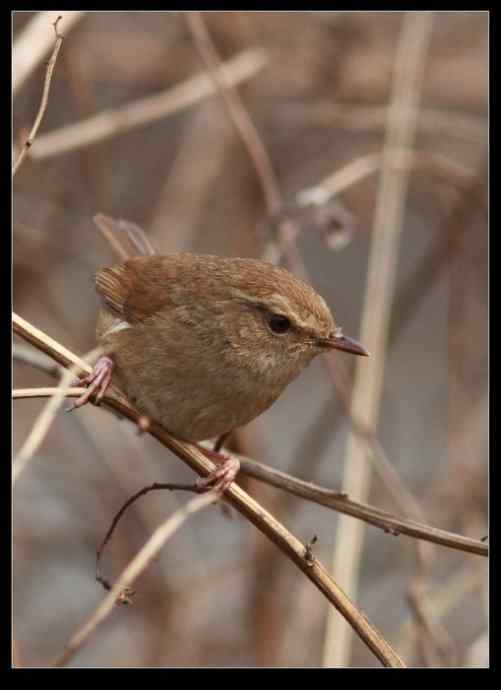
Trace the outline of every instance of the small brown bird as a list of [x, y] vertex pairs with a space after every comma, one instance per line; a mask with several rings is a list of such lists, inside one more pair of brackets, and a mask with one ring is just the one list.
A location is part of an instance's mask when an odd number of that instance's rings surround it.
[[[96, 273], [95, 282], [102, 304], [97, 325], [97, 338], [104, 351], [91, 374], [81, 381], [90, 387], [75, 403], [75, 408], [83, 405], [97, 392], [96, 400], [102, 399], [112, 377], [136, 409], [159, 422], [176, 437], [194, 442], [223, 435], [249, 422], [267, 409], [315, 356], [327, 350], [336, 349], [367, 356], [366, 350], [354, 340], [343, 335], [324, 300], [309, 286], [285, 270], [255, 259], [218, 257], [209, 255], [180, 254], [163, 256], [138, 256]], [[220, 456], [221, 465], [203, 483], [225, 490], [238, 471], [236, 458]]]

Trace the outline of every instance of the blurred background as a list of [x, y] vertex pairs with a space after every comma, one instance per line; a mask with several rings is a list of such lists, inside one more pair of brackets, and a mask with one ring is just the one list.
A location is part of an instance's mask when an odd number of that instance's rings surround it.
[[[359, 338], [387, 124], [403, 12], [211, 12], [203, 17], [221, 60], [240, 59], [235, 72], [238, 91], [270, 157], [284, 204], [271, 217], [258, 177], [220, 96], [203, 94], [197, 81], [191, 102], [175, 87], [206, 71], [205, 64], [182, 13], [90, 12], [71, 18], [65, 12], [58, 28], [66, 36], [56, 65], [47, 110], [35, 145], [14, 179], [14, 311], [80, 355], [93, 348], [97, 303], [92, 273], [116, 259], [91, 219], [98, 211], [140, 224], [161, 253], [189, 250], [231, 256], [272, 256], [284, 217], [293, 223], [298, 257], [313, 286], [324, 296], [346, 333]], [[376, 436], [407, 497], [427, 523], [476, 538], [487, 535], [487, 254], [488, 16], [487, 12], [434, 12], [420, 90], [414, 149], [398, 168], [407, 178], [382, 390]], [[235, 666], [310, 667], [328, 665], [333, 644], [326, 600], [302, 574], [240, 515], [216, 505], [193, 517], [166, 545], [160, 556], [138, 580], [134, 606], [116, 608], [69, 664], [75, 667]], [[192, 481], [193, 473], [150, 436], [138, 436], [130, 424], [91, 406], [69, 415], [60, 414], [14, 490], [14, 663], [23, 666], [48, 666], [104, 596], [94, 577], [95, 551], [117, 510], [131, 493], [155, 481]], [[486, 558], [389, 535], [368, 525], [360, 551], [355, 601], [411, 666], [488, 666], [488, 587]], [[337, 386], [318, 357], [270, 410], [236, 436], [236, 447], [253, 458], [329, 487], [342, 487], [349, 423], [346, 413], [355, 359], [339, 353]], [[15, 151], [31, 127], [39, 107], [46, 66], [54, 40], [50, 16], [27, 12], [13, 13], [14, 76], [13, 117]], [[329, 567], [340, 532], [338, 514], [243, 477], [241, 484], [305, 543], [316, 534], [315, 555]], [[120, 524], [103, 562], [108, 576], [115, 579], [160, 522], [186, 502], [186, 495], [156, 492], [137, 501]], [[56, 385], [29, 355], [34, 350], [14, 337], [14, 384], [15, 388]], [[22, 446], [45, 400], [14, 401], [14, 453]], [[366, 501], [396, 514], [406, 513], [376, 470]], [[355, 636], [341, 664], [356, 667], [380, 666], [369, 650]], [[311, 190], [336, 173], [339, 192], [311, 203]], [[106, 137], [99, 118], [84, 128], [68, 129], [100, 114], [119, 110]], [[21, 66], [39, 51], [37, 40], [48, 47], [21, 79]], [[159, 117], [145, 99], [163, 98]]]

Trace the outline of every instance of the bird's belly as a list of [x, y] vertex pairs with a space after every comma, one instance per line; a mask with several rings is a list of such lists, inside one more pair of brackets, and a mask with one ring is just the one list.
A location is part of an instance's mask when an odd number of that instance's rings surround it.
[[176, 437], [191, 441], [197, 441], [215, 437], [248, 423], [267, 409], [278, 397], [282, 389], [263, 395], [263, 386], [250, 385], [241, 381], [235, 374], [224, 377], [224, 383], [200, 374], [200, 372], [172, 370], [162, 373], [162, 385], [159, 387], [157, 377], [152, 378], [148, 370], [125, 371], [117, 367], [116, 372], [117, 382], [134, 406], [141, 412], [155, 419]]

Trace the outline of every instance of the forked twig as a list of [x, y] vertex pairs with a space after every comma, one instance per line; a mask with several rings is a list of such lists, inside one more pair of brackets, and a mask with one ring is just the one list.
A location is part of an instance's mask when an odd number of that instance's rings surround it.
[[12, 169], [12, 176], [14, 176], [18, 170], [32, 145], [42, 121], [44, 115], [46, 111], [48, 103], [49, 92], [53, 74], [58, 54], [60, 50], [64, 37], [58, 33], [57, 25], [62, 18], [60, 15], [53, 24], [56, 39], [53, 51], [47, 66], [41, 102], [35, 121]]

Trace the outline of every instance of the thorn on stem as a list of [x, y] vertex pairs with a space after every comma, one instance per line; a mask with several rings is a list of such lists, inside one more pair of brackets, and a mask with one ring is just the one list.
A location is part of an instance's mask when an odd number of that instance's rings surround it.
[[304, 557], [306, 561], [309, 566], [313, 566], [314, 562], [313, 548], [314, 544], [318, 541], [317, 535], [314, 535], [306, 545], [305, 548], [305, 553]]

